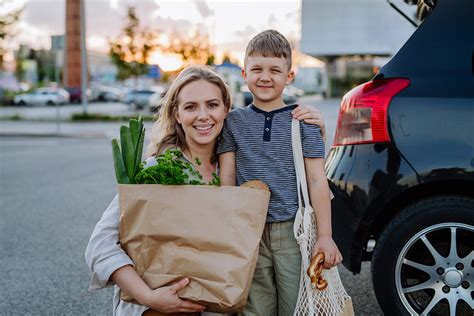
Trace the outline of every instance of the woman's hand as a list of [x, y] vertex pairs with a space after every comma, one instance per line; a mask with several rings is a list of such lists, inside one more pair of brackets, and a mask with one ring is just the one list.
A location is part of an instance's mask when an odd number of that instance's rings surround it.
[[309, 124], [318, 125], [321, 130], [321, 135], [324, 141], [326, 140], [325, 126], [322, 114], [317, 108], [311, 106], [305, 105], [298, 105], [292, 112], [293, 117], [299, 121], [303, 120], [305, 123]]
[[189, 284], [189, 278], [185, 278], [169, 286], [165, 286], [154, 290], [150, 290], [150, 291], [145, 300], [142, 304], [152, 309], [160, 312], [169, 313], [190, 313], [203, 312], [206, 308], [202, 305], [196, 304], [182, 299], [178, 297], [177, 292]]
[[317, 241], [313, 249], [312, 254], [312, 258], [319, 252], [324, 252], [325, 256], [324, 267], [325, 269], [329, 269], [333, 267], [342, 262], [342, 256], [339, 250], [332, 237], [328, 236], [324, 236], [322, 237], [318, 237]]

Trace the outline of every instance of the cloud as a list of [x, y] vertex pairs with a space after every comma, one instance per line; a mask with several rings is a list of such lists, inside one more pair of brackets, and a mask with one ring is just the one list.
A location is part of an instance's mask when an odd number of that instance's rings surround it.
[[203, 19], [205, 19], [212, 15], [213, 13], [212, 9], [209, 6], [205, 0], [194, 0], [194, 2], [198, 11]]
[[268, 27], [271, 28], [276, 28], [278, 24], [278, 20], [273, 13], [269, 16], [267, 23]]
[[258, 32], [256, 27], [249, 25], [247, 25], [244, 30], [239, 30], [234, 32], [234, 35], [243, 40], [247, 40], [253, 36]]

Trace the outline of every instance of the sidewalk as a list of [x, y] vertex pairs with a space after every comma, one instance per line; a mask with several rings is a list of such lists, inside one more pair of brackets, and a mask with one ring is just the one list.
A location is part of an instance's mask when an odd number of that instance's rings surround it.
[[[0, 136], [13, 136], [36, 137], [65, 137], [88, 138], [118, 138], [120, 126], [126, 124], [126, 122], [60, 122], [28, 121], [0, 121]], [[145, 122], [145, 128], [151, 132], [152, 122]]]

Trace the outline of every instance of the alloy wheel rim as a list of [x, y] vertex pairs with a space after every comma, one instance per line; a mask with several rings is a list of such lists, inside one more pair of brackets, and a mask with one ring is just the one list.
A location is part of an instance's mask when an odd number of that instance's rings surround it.
[[[472, 242], [474, 238], [474, 226], [461, 223], [442, 223], [427, 227], [412, 237], [405, 245], [398, 256], [395, 271], [395, 277], [397, 293], [406, 310], [411, 314], [427, 315], [434, 310], [442, 307], [449, 310], [449, 315], [455, 316], [458, 303], [467, 304], [467, 308], [474, 309], [473, 297], [474, 279], [474, 271], [473, 267], [474, 253]], [[428, 252], [432, 259], [427, 257]]]

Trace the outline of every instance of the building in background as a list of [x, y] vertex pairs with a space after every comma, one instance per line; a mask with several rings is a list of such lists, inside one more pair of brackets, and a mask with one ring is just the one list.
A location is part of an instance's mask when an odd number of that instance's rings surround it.
[[325, 65], [325, 63], [318, 59], [294, 50], [293, 55], [293, 65], [295, 72], [295, 77], [292, 85], [308, 94], [319, 94], [326, 97], [328, 90], [328, 77]]
[[88, 51], [87, 55], [90, 77], [92, 82], [98, 82], [106, 84], [111, 84], [116, 82], [116, 78], [118, 71], [117, 67], [112, 63], [109, 55], [103, 53]]
[[65, 51], [64, 53], [65, 43], [65, 36], [63, 35], [54, 35], [52, 36], [51, 37], [51, 52], [54, 57], [55, 73], [55, 79], [54, 81], [58, 83], [61, 82], [62, 74], [64, 67], [64, 57]]
[[29, 86], [35, 86], [39, 84], [47, 84], [54, 81], [54, 75], [55, 65], [54, 56], [50, 50], [35, 50], [26, 45], [22, 44], [14, 53], [16, 63], [15, 70], [15, 75], [19, 82], [25, 83]]
[[[88, 50], [87, 55], [88, 64], [90, 80], [94, 82], [107, 83], [114, 83], [118, 72], [117, 67], [111, 62], [110, 57], [106, 54]], [[56, 35], [51, 37], [51, 52], [54, 56], [56, 72], [56, 82], [60, 82], [60, 74], [64, 67], [64, 45], [65, 35]]]
[[245, 82], [242, 75], [242, 69], [239, 65], [229, 62], [225, 61], [221, 64], [214, 65], [215, 71], [223, 78], [229, 86], [233, 105], [237, 107], [245, 106], [243, 96], [241, 92], [241, 88], [245, 85]]
[[[373, 75], [375, 70], [386, 62], [390, 56], [394, 55], [416, 28], [390, 6], [387, 1], [379, 0], [302, 0], [302, 30], [300, 48], [303, 53], [317, 58], [325, 62], [330, 81], [330, 95], [340, 95], [353, 84], [359, 81], [365, 81]], [[409, 17], [414, 17], [416, 8], [411, 8], [400, 0], [397, 4]]]

